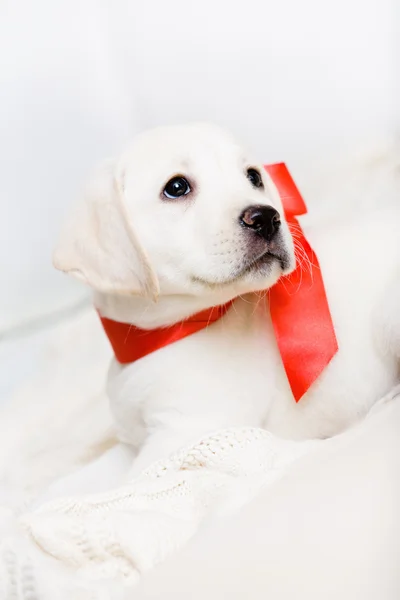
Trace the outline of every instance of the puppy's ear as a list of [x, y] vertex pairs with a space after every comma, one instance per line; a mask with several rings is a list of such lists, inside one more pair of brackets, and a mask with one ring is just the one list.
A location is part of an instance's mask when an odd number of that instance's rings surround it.
[[56, 268], [72, 275], [99, 291], [118, 294], [128, 294], [146, 296], [156, 300], [159, 291], [157, 278], [144, 249], [137, 238], [125, 205], [123, 174], [118, 171], [115, 161], [106, 161], [93, 175], [88, 184], [82, 201], [78, 204], [63, 231], [53, 256], [53, 263]]

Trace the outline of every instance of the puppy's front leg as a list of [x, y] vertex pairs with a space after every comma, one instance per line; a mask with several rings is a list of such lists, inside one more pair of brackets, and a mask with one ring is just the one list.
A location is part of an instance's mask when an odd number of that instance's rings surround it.
[[152, 464], [162, 460], [167, 460], [172, 454], [194, 442], [198, 441], [198, 431], [196, 436], [196, 432], [189, 431], [185, 428], [181, 431], [172, 428], [162, 427], [149, 434], [135, 459], [132, 467], [128, 475], [128, 480], [132, 480], [142, 474], [142, 472], [151, 466]]

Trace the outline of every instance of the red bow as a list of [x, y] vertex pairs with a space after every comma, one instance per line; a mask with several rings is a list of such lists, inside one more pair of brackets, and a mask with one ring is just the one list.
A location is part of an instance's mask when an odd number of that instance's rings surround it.
[[[269, 291], [269, 302], [273, 326], [285, 370], [296, 402], [300, 399], [325, 368], [338, 349], [321, 273], [316, 256], [304, 236], [296, 217], [307, 212], [305, 204], [285, 165], [281, 163], [265, 167], [276, 185], [282, 201], [286, 218], [295, 240], [297, 259], [297, 267], [291, 275], [281, 278]], [[123, 364], [131, 363], [153, 352], [203, 329], [223, 316], [232, 304], [230, 302], [224, 305], [210, 308], [172, 326], [150, 330], [144, 330], [129, 324], [119, 322], [100, 316], [104, 328], [113, 348], [117, 360]]]
[[265, 166], [277, 188], [283, 204], [285, 215], [295, 242], [297, 265], [295, 270], [289, 276], [281, 278], [269, 291], [269, 302], [272, 321], [278, 346], [289, 382], [296, 402], [298, 402], [322, 372], [336, 353], [338, 347], [318, 259], [307, 241], [296, 217], [307, 212], [306, 205], [284, 163]]

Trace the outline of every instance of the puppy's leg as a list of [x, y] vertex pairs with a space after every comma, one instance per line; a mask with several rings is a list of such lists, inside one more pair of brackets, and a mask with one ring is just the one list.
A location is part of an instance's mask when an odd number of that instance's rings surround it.
[[132, 468], [129, 472], [128, 479], [130, 480], [138, 476], [145, 470], [153, 464], [162, 460], [166, 460], [173, 454], [180, 450], [198, 441], [202, 434], [211, 431], [208, 429], [201, 431], [197, 428], [191, 428], [183, 426], [182, 428], [171, 428], [163, 426], [149, 433], [145, 442], [134, 461]]
[[60, 497], [71, 496], [79, 496], [85, 494], [101, 493], [109, 490], [119, 485], [123, 481], [130, 468], [133, 461], [135, 452], [130, 446], [124, 444], [118, 443], [94, 461], [57, 480], [49, 486], [47, 490], [36, 499], [35, 506], [42, 504]]

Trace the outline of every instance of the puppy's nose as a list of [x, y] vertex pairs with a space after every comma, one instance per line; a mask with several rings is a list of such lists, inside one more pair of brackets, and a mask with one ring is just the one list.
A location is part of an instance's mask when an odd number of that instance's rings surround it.
[[256, 205], [258, 206], [250, 206], [244, 210], [239, 219], [241, 225], [258, 233], [268, 241], [275, 235], [281, 225], [280, 215], [277, 210], [270, 206]]

